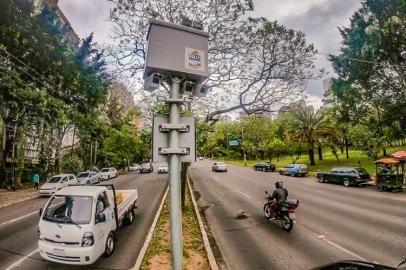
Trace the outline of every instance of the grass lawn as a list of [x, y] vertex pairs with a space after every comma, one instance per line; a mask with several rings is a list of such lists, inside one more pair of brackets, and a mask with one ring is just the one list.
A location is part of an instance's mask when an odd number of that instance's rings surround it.
[[[320, 171], [329, 171], [332, 167], [341, 166], [359, 166], [360, 161], [361, 166], [367, 170], [371, 175], [375, 175], [375, 166], [372, 159], [367, 156], [365, 152], [358, 150], [349, 150], [349, 159], [345, 159], [345, 154], [339, 154], [338, 162], [333, 154], [329, 151], [325, 151], [323, 154], [323, 161], [318, 160], [317, 151], [315, 154], [316, 166], [309, 166], [309, 160], [308, 155], [302, 155], [300, 159], [295, 163], [303, 163], [308, 165], [309, 169], [309, 174], [314, 175]], [[278, 168], [282, 167], [288, 163], [292, 163], [292, 159], [289, 157], [278, 159], [272, 159], [272, 163]], [[399, 147], [388, 147], [387, 150], [388, 155], [400, 150], [405, 150], [406, 146], [401, 146]], [[229, 160], [225, 162], [236, 165], [244, 166], [243, 160]], [[259, 161], [256, 160], [248, 160], [246, 165], [251, 167]]]

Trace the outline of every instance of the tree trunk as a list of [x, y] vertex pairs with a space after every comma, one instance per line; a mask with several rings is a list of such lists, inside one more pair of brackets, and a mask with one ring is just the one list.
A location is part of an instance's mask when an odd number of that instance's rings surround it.
[[318, 158], [320, 161], [323, 160], [322, 149], [319, 145], [317, 148], [318, 152]]
[[313, 145], [310, 145], [308, 151], [309, 158], [310, 162], [310, 165], [316, 165], [314, 155], [314, 149]]
[[387, 152], [385, 147], [383, 147], [383, 156], [387, 156]]
[[0, 150], [0, 187], [1, 187], [6, 184], [7, 179], [6, 174], [6, 161], [7, 157], [6, 144], [6, 138], [7, 134], [6, 125], [4, 121], [2, 123], [2, 140]]
[[348, 140], [345, 134], [344, 138], [345, 148], [346, 155], [346, 159], [349, 159], [349, 149]]

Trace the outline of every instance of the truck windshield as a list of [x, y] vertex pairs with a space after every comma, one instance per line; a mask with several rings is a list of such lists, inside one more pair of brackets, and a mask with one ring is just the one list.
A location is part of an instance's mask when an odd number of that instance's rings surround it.
[[51, 199], [46, 208], [44, 212], [43, 219], [49, 221], [57, 223], [72, 224], [89, 224], [91, 220], [92, 214], [92, 197], [88, 196], [81, 196], [61, 195], [59, 196], [55, 196]]

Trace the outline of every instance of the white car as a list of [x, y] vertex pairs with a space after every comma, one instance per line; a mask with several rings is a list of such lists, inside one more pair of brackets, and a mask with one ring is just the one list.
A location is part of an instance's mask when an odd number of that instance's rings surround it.
[[129, 166], [129, 171], [139, 171], [141, 167], [139, 164], [136, 163]]
[[199, 162], [200, 161], [204, 160], [204, 158], [202, 157], [198, 157]]
[[57, 191], [58, 190], [69, 185], [79, 184], [75, 176], [71, 174], [63, 174], [61, 175], [56, 175], [50, 178], [46, 183], [41, 186], [39, 191], [41, 195], [51, 195]]
[[116, 169], [114, 167], [110, 167], [108, 168], [102, 168], [99, 174], [100, 174], [101, 180], [109, 180], [109, 179], [118, 177], [118, 173]]
[[86, 171], [88, 172], [83, 172], [76, 176], [77, 180], [78, 180], [79, 184], [85, 184], [89, 185], [91, 184], [100, 183], [101, 179], [100, 175], [98, 172], [92, 171]]
[[158, 174], [163, 173], [168, 173], [169, 171], [168, 164], [167, 162], [163, 162], [159, 164], [157, 170]]
[[223, 162], [215, 162], [212, 166], [212, 171], [217, 172], [227, 172], [227, 164], [226, 164]]
[[[112, 185], [104, 186], [73, 186], [67, 187], [55, 193], [48, 201], [43, 211], [40, 209], [40, 218], [38, 226], [38, 248], [40, 256], [49, 261], [65, 264], [82, 265], [92, 264], [103, 254], [107, 257], [113, 254], [116, 246], [117, 228], [123, 224], [129, 225], [133, 223], [138, 194], [136, 189], [124, 190], [114, 190]], [[122, 245], [126, 244], [125, 239], [123, 239]], [[122, 198], [116, 202], [114, 198]]]

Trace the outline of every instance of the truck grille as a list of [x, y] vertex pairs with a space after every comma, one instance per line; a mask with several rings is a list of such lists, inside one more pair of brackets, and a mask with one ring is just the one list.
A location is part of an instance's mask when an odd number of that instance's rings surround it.
[[64, 245], [75, 246], [79, 246], [79, 242], [70, 242], [56, 241], [51, 239], [45, 238], [44, 239], [45, 241], [58, 244]]
[[64, 261], [71, 262], [80, 262], [80, 257], [78, 256], [61, 256], [53, 254], [52, 253], [46, 252], [47, 256], [48, 256], [53, 259]]

